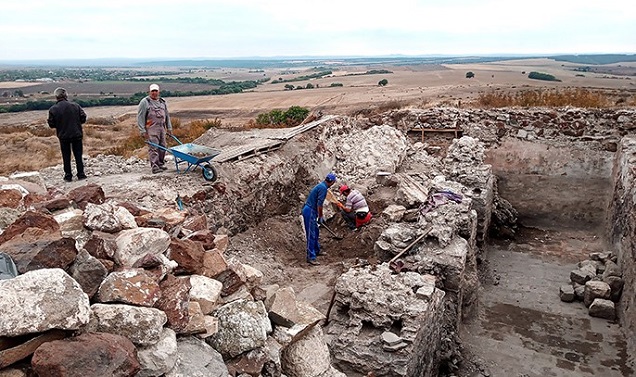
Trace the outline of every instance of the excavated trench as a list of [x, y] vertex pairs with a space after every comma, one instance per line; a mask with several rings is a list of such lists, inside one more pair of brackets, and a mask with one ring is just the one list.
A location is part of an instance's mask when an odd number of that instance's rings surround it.
[[570, 271], [577, 269], [577, 263], [590, 258], [590, 253], [617, 252], [607, 238], [608, 220], [615, 185], [612, 170], [617, 154], [605, 150], [594, 143], [561, 144], [550, 142], [533, 142], [510, 139], [488, 152], [488, 160], [498, 178], [499, 195], [507, 199], [518, 212], [518, 231], [513, 240], [493, 240], [484, 246], [481, 286], [477, 314], [465, 323], [461, 336], [465, 346], [472, 354], [484, 375], [502, 376], [629, 376], [634, 372], [629, 363], [624, 333], [617, 321], [591, 317], [582, 302], [565, 303], [559, 299], [559, 287], [570, 282]]
[[[612, 252], [623, 265], [626, 291], [634, 284], [629, 250], [636, 225], [627, 208], [632, 209], [633, 152], [620, 141], [625, 131], [608, 126], [619, 114], [602, 115], [604, 124], [588, 126], [603, 137], [582, 138], [563, 131], [563, 124], [531, 132], [519, 118], [557, 118], [563, 115], [537, 113], [519, 114], [504, 110], [491, 113], [439, 109], [391, 112], [372, 120], [339, 119], [300, 136], [269, 156], [220, 167], [225, 195], [208, 200], [208, 218], [216, 229], [227, 228], [233, 235], [227, 254], [264, 271], [264, 284], [294, 287], [296, 297], [331, 315], [323, 330], [334, 365], [348, 376], [624, 376], [633, 373], [628, 355], [635, 341], [623, 334], [634, 325], [626, 294], [617, 305], [617, 321], [591, 317], [582, 302], [565, 303], [559, 299], [559, 287], [569, 283], [570, 272], [591, 253]], [[363, 191], [376, 218], [359, 232], [350, 232], [334, 210], [327, 209], [328, 226], [344, 239], [336, 240], [323, 230], [319, 239], [326, 254], [320, 266], [310, 267], [305, 262], [304, 241], [298, 218], [306, 194], [328, 171], [336, 171], [341, 181]], [[437, 127], [462, 126], [464, 138], [453, 140], [452, 132], [423, 143], [408, 136], [410, 130], [435, 118]], [[429, 194], [444, 189], [463, 194], [463, 204], [442, 206], [427, 214], [421, 209]], [[387, 261], [420, 235], [422, 241], [399, 258], [401, 271], [388, 267]], [[382, 344], [387, 331], [402, 338], [404, 347]], [[211, 145], [223, 146], [222, 135], [208, 135]], [[431, 276], [434, 285], [425, 294], [420, 291], [425, 285]], [[391, 179], [378, 179], [377, 171], [391, 172]], [[430, 234], [423, 235], [427, 224], [434, 226]], [[404, 209], [396, 218], [395, 205]], [[517, 222], [510, 221], [516, 209]], [[229, 208], [242, 208], [238, 214]]]

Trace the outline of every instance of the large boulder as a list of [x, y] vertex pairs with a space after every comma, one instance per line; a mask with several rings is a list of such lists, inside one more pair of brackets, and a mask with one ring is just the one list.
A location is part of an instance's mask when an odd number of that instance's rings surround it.
[[89, 322], [90, 313], [89, 298], [83, 291], [81, 286], [65, 272], [60, 269], [42, 269], [40, 270], [32, 271], [8, 280], [0, 280], [0, 322], [0, 336], [7, 336], [12, 337], [27, 334], [41, 332], [51, 329], [76, 330]]
[[329, 350], [323, 336], [322, 329], [320, 326], [314, 326], [301, 337], [283, 350], [281, 357], [281, 364], [283, 372], [290, 377], [316, 377], [321, 376], [328, 371], [331, 367]]
[[0, 245], [0, 251], [10, 255], [14, 261], [20, 273], [24, 273], [34, 270], [48, 268], [57, 268], [66, 269], [75, 259], [77, 255], [77, 250], [75, 244], [75, 240], [71, 238], [62, 238], [58, 231], [43, 230], [35, 228], [30, 228], [21, 235], [13, 237], [12, 239]]
[[161, 295], [161, 289], [154, 277], [143, 269], [138, 269], [129, 268], [114, 272], [104, 279], [99, 288], [97, 299], [101, 303], [112, 302], [117, 302], [127, 304], [152, 307], [159, 299]]
[[129, 377], [136, 376], [140, 368], [135, 347], [126, 337], [114, 334], [96, 333], [85, 333], [76, 337], [45, 343], [36, 350], [32, 359], [33, 370], [40, 376], [61, 377], [101, 377], [105, 376], [120, 377]]
[[92, 312], [89, 325], [87, 327], [87, 331], [98, 332], [103, 332], [121, 335], [126, 337], [134, 343], [138, 345], [145, 346], [156, 344], [161, 338], [163, 331], [163, 326], [166, 322], [166, 315], [160, 310], [152, 308], [141, 307], [119, 304], [95, 304], [91, 306]]
[[164, 328], [159, 341], [155, 344], [148, 346], [138, 348], [138, 358], [142, 368], [136, 377], [151, 377], [163, 375], [173, 369], [177, 360], [177, 340], [175, 332], [168, 328]]
[[223, 355], [231, 357], [234, 357], [244, 352], [261, 347], [265, 344], [267, 338], [267, 334], [272, 331], [272, 327], [267, 315], [267, 312], [262, 302], [257, 302], [245, 300], [239, 300], [227, 304], [218, 309], [214, 312], [214, 316], [219, 319], [219, 327], [218, 332], [205, 340]]
[[162, 254], [167, 250], [170, 243], [170, 235], [166, 232], [160, 229], [150, 228], [136, 228], [121, 231], [118, 235], [115, 241], [117, 246], [114, 257], [117, 263], [124, 267], [132, 267], [136, 262], [147, 254], [151, 254], [155, 255]]
[[227, 368], [220, 353], [203, 341], [193, 337], [185, 337], [179, 339], [177, 343], [178, 356], [177, 361], [173, 369], [166, 374], [165, 377], [229, 377]]

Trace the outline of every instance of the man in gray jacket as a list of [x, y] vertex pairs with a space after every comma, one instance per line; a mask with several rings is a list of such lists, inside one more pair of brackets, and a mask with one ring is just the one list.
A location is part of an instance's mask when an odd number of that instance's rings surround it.
[[[166, 148], [166, 133], [171, 136], [172, 132], [172, 127], [166, 103], [160, 96], [158, 84], [151, 84], [149, 87], [149, 95], [143, 98], [140, 102], [138, 106], [137, 125], [141, 134], [146, 140]], [[149, 160], [153, 174], [159, 173], [168, 168], [165, 165], [165, 150], [149, 144]]]
[[86, 122], [87, 117], [84, 111], [79, 104], [68, 101], [67, 91], [61, 87], [57, 87], [54, 92], [57, 103], [50, 108], [47, 121], [49, 126], [56, 129], [56, 133], [60, 143], [64, 172], [64, 181], [71, 182], [73, 178], [71, 164], [71, 151], [75, 159], [78, 180], [86, 179], [82, 157], [83, 151], [83, 135], [82, 124]]

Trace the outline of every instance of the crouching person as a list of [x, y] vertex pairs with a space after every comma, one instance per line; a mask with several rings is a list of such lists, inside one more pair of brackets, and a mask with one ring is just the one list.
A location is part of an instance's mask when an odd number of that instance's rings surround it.
[[346, 197], [345, 204], [339, 206], [341, 210], [341, 213], [349, 228], [354, 230], [366, 224], [370, 221], [372, 216], [367, 203], [363, 195], [359, 191], [350, 188], [346, 185], [341, 185], [339, 190], [342, 195]]

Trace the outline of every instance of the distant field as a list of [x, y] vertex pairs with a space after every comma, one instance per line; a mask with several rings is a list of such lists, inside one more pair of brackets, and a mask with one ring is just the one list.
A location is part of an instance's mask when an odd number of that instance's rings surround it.
[[[584, 65], [545, 59], [520, 59], [481, 63], [436, 65], [430, 64], [393, 66], [387, 65], [334, 66], [331, 77], [291, 82], [295, 86], [313, 85], [315, 89], [285, 90], [285, 83], [277, 83], [278, 78], [289, 79], [317, 71], [312, 67], [290, 67], [258, 69], [228, 68], [189, 70], [180, 70], [179, 76], [214, 78], [226, 81], [240, 81], [268, 77], [272, 80], [243, 93], [226, 95], [166, 98], [173, 116], [185, 119], [218, 118], [228, 125], [239, 126], [260, 113], [297, 105], [342, 114], [381, 105], [388, 102], [399, 102], [406, 106], [426, 106], [437, 105], [464, 106], [481, 93], [492, 91], [516, 91], [537, 88], [594, 88], [625, 93], [632, 96], [636, 90], [636, 77], [590, 72], [576, 72], [576, 68]], [[147, 82], [89, 82], [40, 83], [28, 86], [23, 83], [13, 83], [27, 95], [52, 99], [52, 95], [35, 94], [44, 91], [50, 93], [59, 85], [65, 86], [72, 96], [110, 95], [126, 96], [139, 91], [147, 91]], [[16, 114], [0, 114], [0, 124], [28, 124], [41, 121], [43, 116], [37, 112]], [[135, 106], [89, 108], [87, 113], [99, 116], [130, 117]], [[209, 89], [209, 84], [160, 83], [162, 89], [174, 91], [202, 90]], [[527, 75], [531, 70], [553, 75], [562, 82], [549, 82], [529, 79]], [[371, 69], [385, 69], [393, 72], [389, 74], [367, 75], [359, 74]], [[385, 78], [389, 84], [381, 88], [377, 82]], [[470, 71], [474, 73], [474, 78], [467, 79], [465, 74]], [[2, 83], [3, 90], [9, 90], [10, 83]], [[342, 87], [329, 87], [334, 83], [342, 84]], [[624, 66], [634, 66], [632, 62]]]
[[[226, 68], [196, 71], [180, 71], [179, 76], [202, 77], [234, 81], [253, 80], [257, 77], [270, 77], [274, 82], [266, 82], [252, 90], [237, 94], [166, 98], [172, 118], [184, 124], [192, 120], [205, 119], [218, 119], [224, 127], [242, 127], [260, 114], [276, 109], [287, 109], [292, 106], [301, 106], [313, 111], [320, 110], [325, 114], [348, 115], [381, 111], [391, 108], [443, 106], [462, 107], [471, 106], [480, 95], [486, 93], [507, 93], [535, 89], [543, 90], [581, 88], [601, 91], [611, 98], [624, 100], [623, 104], [636, 104], [636, 77], [593, 72], [580, 72], [573, 70], [583, 65], [544, 59], [524, 59], [471, 64], [373, 65], [338, 67], [330, 77], [290, 82], [296, 87], [312, 84], [315, 89], [285, 90], [285, 83], [276, 83], [279, 77], [285, 79], [303, 76], [315, 71], [314, 67], [266, 68], [261, 71], [237, 68]], [[0, 114], [0, 143], [4, 146], [0, 151], [0, 174], [17, 170], [32, 170], [59, 163], [59, 148], [56, 138], [46, 124], [47, 110]], [[93, 156], [119, 144], [130, 135], [138, 132], [135, 125], [136, 105], [113, 107], [91, 107], [86, 109], [88, 120], [85, 153]], [[0, 93], [13, 88], [20, 89], [27, 95], [52, 99], [52, 95], [35, 94], [43, 91], [52, 93], [55, 87], [62, 85], [73, 95], [88, 96], [116, 94], [125, 95], [147, 90], [147, 83], [143, 82], [88, 82], [36, 83], [0, 83]], [[184, 91], [210, 88], [203, 84], [159, 83], [163, 89]], [[528, 79], [528, 73], [533, 71], [554, 75], [562, 82], [552, 82]], [[386, 69], [393, 73], [373, 75], [360, 74], [370, 69]], [[378, 82], [384, 78], [389, 82], [386, 86], [379, 86]], [[468, 71], [475, 73], [473, 78], [465, 78]], [[35, 154], [46, 158], [30, 159]], [[343, 86], [330, 87], [333, 82]], [[30, 156], [23, 156], [26, 150]]]

